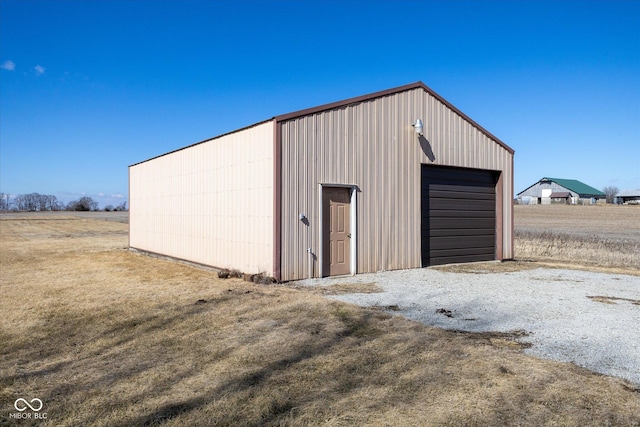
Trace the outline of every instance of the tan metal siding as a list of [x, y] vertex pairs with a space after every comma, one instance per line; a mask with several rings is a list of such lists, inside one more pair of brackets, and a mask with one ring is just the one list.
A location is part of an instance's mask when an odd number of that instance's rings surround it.
[[[420, 267], [420, 167], [421, 163], [502, 171], [503, 211], [502, 258], [512, 258], [512, 154], [427, 91], [417, 88], [287, 120], [281, 121], [282, 167], [281, 269], [283, 281], [309, 276], [307, 247], [315, 254], [312, 275], [318, 275], [319, 238], [319, 198], [320, 184], [348, 184], [357, 186], [357, 272], [365, 272]], [[431, 161], [423, 150], [411, 125], [419, 117], [424, 123], [424, 136], [435, 158]], [[308, 216], [309, 226], [299, 220], [300, 212]]]
[[235, 268], [248, 273], [264, 272], [273, 275], [273, 120], [192, 146], [130, 167], [130, 247], [222, 268]]

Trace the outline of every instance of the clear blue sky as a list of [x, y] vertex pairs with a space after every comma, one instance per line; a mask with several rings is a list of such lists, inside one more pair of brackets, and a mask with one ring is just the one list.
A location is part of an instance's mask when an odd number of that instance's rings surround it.
[[15, 194], [33, 193], [54, 194], [66, 202], [88, 194], [103, 205], [118, 203], [128, 196], [128, 165], [277, 115], [421, 80], [515, 150], [515, 193], [521, 191], [544, 176], [577, 179], [597, 188], [614, 185], [622, 189], [640, 188], [640, 0], [580, 1], [458, 1], [336, 1], [59, 0], [0, 0], [0, 192]]

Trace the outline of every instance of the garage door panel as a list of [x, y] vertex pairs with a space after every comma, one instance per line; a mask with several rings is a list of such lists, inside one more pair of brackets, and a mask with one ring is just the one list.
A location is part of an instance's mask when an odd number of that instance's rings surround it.
[[466, 218], [468, 221], [474, 218], [494, 218], [495, 216], [494, 211], [483, 211], [475, 210], [471, 211], [453, 210], [433, 210], [422, 218]]
[[484, 217], [462, 216], [458, 217], [450, 215], [423, 217], [423, 221], [427, 221], [431, 230], [438, 229], [486, 229], [494, 229], [494, 218], [487, 213]]
[[485, 229], [492, 230], [494, 227], [495, 219], [490, 217], [482, 218], [474, 218], [474, 221], [461, 220], [457, 218], [445, 217], [426, 217], [426, 220], [430, 221], [431, 230], [448, 229]]
[[456, 255], [449, 257], [442, 256], [432, 257], [430, 265], [432, 266], [443, 265], [455, 263], [466, 263], [473, 262], [488, 261], [487, 254], [483, 254], [473, 255], [465, 254], [467, 255]]
[[491, 192], [478, 192], [460, 191], [456, 191], [438, 190], [430, 189], [431, 198], [459, 199], [472, 200], [495, 200], [495, 193]]
[[439, 257], [444, 257], [467, 256], [465, 255], [474, 256], [480, 256], [485, 255], [488, 249], [489, 248], [470, 248], [469, 249], [463, 248], [456, 248], [439, 251]]
[[495, 259], [495, 214], [496, 204], [495, 187], [497, 180], [497, 173], [490, 171], [423, 165], [421, 194], [422, 212], [422, 257], [424, 266], [464, 262], [491, 260]]
[[[473, 185], [452, 185], [438, 184], [430, 183], [427, 190], [433, 194], [434, 192], [444, 192], [445, 198], [452, 194], [459, 193], [475, 194], [479, 197], [484, 194], [495, 195], [495, 191], [491, 188], [481, 186]], [[435, 193], [436, 197], [438, 193]]]
[[475, 200], [461, 199], [431, 198], [429, 207], [431, 211], [436, 210], [451, 210], [474, 211], [493, 211], [495, 208], [495, 201], [491, 200]]
[[440, 237], [455, 237], [478, 236], [491, 236], [492, 239], [494, 228], [473, 228], [461, 229], [459, 228], [455, 229], [445, 228], [437, 229], [432, 227], [431, 234], [431, 238]]
[[[457, 168], [442, 166], [435, 166], [423, 165], [424, 168], [430, 169], [427, 173], [429, 174], [429, 178], [431, 183], [436, 185], [440, 184], [449, 185], [466, 185], [478, 187], [489, 187], [495, 184], [495, 178], [485, 172], [492, 172], [480, 169], [471, 169]], [[453, 175], [455, 179], [453, 183], [451, 179]]]
[[431, 236], [431, 250], [436, 251], [446, 249], [459, 249], [484, 248], [493, 248], [495, 237], [492, 235], [471, 236], [467, 235], [465, 236]]

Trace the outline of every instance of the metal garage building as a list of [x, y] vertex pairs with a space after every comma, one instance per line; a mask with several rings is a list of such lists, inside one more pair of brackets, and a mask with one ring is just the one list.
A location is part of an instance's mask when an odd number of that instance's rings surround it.
[[130, 247], [220, 268], [236, 269], [248, 273], [263, 273], [284, 281], [304, 278], [420, 267], [449, 263], [513, 258], [513, 150], [422, 83], [416, 83], [280, 116], [130, 166]]

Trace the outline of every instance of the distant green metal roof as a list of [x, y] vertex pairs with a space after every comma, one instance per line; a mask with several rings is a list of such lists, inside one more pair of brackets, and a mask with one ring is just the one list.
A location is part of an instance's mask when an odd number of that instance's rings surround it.
[[580, 195], [605, 196], [605, 193], [592, 187], [577, 180], [568, 179], [564, 179], [545, 177], [541, 181], [547, 180], [552, 181]]

